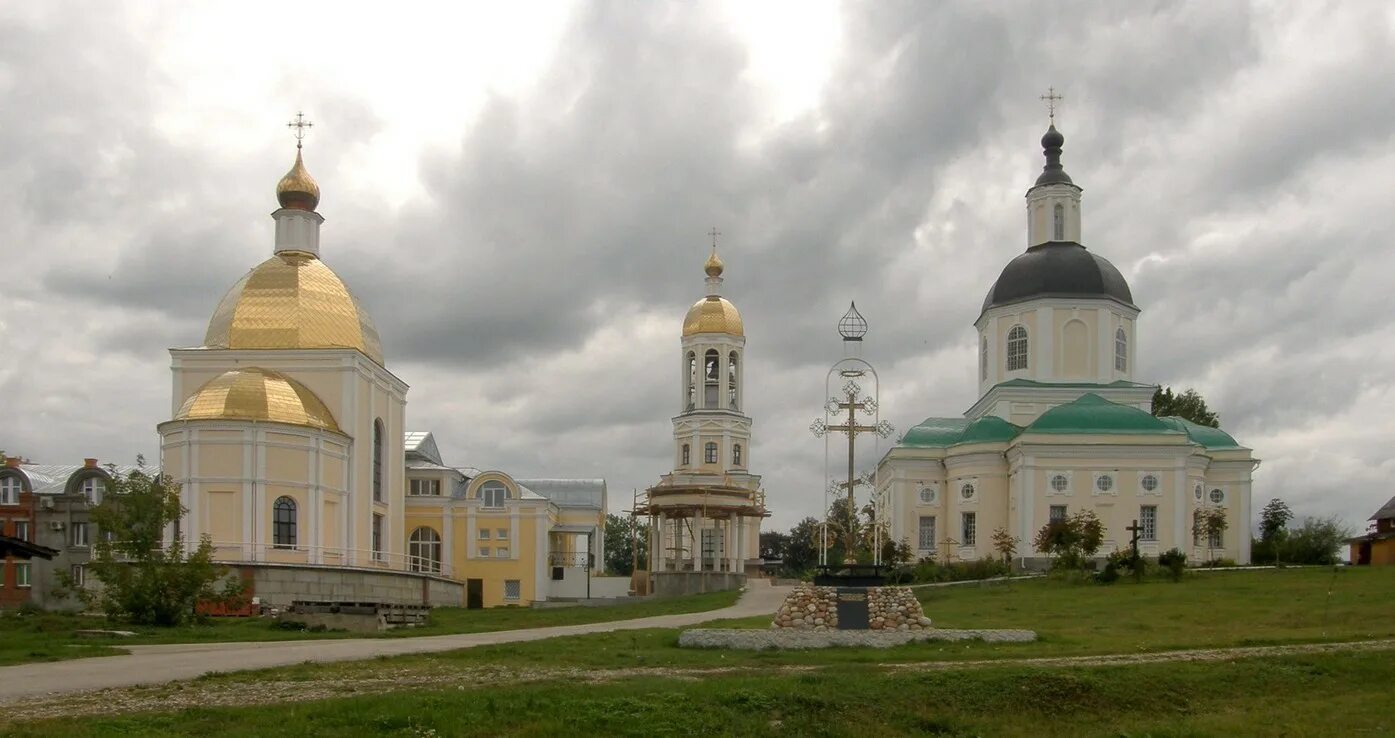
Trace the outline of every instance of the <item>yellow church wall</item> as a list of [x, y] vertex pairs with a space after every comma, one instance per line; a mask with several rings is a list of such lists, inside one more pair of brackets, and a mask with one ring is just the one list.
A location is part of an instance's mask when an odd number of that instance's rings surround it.
[[309, 483], [309, 454], [307, 450], [285, 448], [273, 446], [264, 447], [266, 476], [267, 480], [298, 482], [304, 484]]
[[339, 551], [344, 544], [342, 533], [341, 506], [337, 495], [326, 494], [322, 507], [321, 526], [321, 534], [324, 550], [322, 557], [324, 562], [330, 564], [343, 563], [345, 556]]
[[223, 488], [211, 486], [205, 490], [201, 501], [205, 529], [216, 544], [226, 542], [239, 542], [243, 540], [243, 496], [240, 489]]
[[200, 440], [194, 448], [198, 462], [198, 477], [242, 478], [244, 466], [244, 451], [241, 445], [217, 445], [209, 443], [201, 435]]
[[[947, 548], [945, 542], [950, 539], [958, 543], [948, 547], [949, 555], [955, 560], [980, 558], [992, 552], [992, 533], [998, 527], [1009, 527], [1009, 503], [1007, 465], [1000, 449], [991, 444], [976, 444], [951, 450], [945, 461], [946, 484], [940, 494], [945, 516], [936, 520], [936, 554], [938, 559], [945, 560]], [[974, 544], [966, 545], [963, 513], [974, 513]], [[963, 493], [966, 485], [973, 485], [973, 496], [965, 500]]]

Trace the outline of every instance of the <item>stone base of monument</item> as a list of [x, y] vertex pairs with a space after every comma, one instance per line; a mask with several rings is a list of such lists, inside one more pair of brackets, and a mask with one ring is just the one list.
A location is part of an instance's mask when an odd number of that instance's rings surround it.
[[817, 586], [804, 583], [795, 587], [775, 614], [770, 627], [777, 629], [823, 630], [917, 631], [929, 628], [932, 624], [911, 589], [904, 587], [851, 587]]

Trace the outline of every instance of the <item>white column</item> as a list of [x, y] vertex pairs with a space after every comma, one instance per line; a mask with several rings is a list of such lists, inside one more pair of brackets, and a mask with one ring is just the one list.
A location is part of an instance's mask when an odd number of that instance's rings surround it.
[[692, 559], [694, 563], [694, 571], [702, 571], [702, 539], [703, 517], [699, 511], [692, 519], [691, 536], [692, 534]]
[[1053, 349], [1056, 338], [1055, 329], [1054, 311], [1052, 307], [1044, 306], [1037, 309], [1036, 321], [1037, 327], [1037, 357], [1035, 357], [1036, 369], [1035, 374], [1041, 381], [1050, 381], [1054, 375], [1054, 360]]

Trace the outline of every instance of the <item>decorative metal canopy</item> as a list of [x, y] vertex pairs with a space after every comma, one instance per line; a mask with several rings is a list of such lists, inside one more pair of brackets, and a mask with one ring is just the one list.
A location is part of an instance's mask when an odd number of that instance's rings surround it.
[[845, 315], [840, 320], [837, 328], [844, 341], [861, 341], [867, 332], [868, 326], [866, 321], [856, 308], [854, 301]]

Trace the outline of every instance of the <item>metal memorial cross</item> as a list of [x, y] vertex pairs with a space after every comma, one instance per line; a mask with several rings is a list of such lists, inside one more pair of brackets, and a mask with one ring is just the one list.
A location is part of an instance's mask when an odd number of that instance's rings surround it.
[[847, 411], [847, 422], [828, 426], [823, 420], [817, 420], [809, 427], [816, 437], [822, 437], [830, 432], [843, 432], [848, 437], [847, 480], [837, 485], [847, 490], [849, 520], [845, 538], [845, 564], [856, 564], [855, 547], [856, 510], [854, 492], [857, 485], [867, 484], [870, 480], [859, 478], [855, 472], [855, 455], [856, 437], [860, 434], [872, 433], [885, 438], [895, 429], [887, 422], [882, 421], [875, 425], [859, 424], [856, 419], [859, 410], [867, 414], [875, 414], [877, 407], [875, 399], [862, 394], [862, 388], [851, 378], [842, 388], [845, 398], [834, 397], [829, 399], [826, 408], [831, 415]]
[[1142, 568], [1139, 564], [1141, 559], [1138, 545], [1140, 534], [1143, 529], [1135, 518], [1130, 526], [1126, 526], [1125, 530], [1131, 533], [1130, 547], [1131, 549], [1131, 563], [1136, 579], [1141, 577], [1142, 572]]
[[293, 130], [293, 134], [297, 141], [297, 149], [302, 148], [304, 138], [308, 133], [309, 129], [313, 127], [313, 123], [304, 119], [303, 112], [297, 112], [295, 118], [291, 121], [287, 123], [287, 127]]

